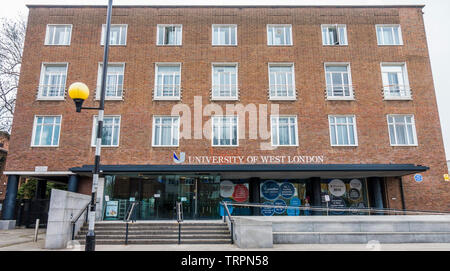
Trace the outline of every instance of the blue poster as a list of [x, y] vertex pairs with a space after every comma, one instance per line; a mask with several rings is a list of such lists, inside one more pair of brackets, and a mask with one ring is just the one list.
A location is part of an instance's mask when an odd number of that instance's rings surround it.
[[265, 181], [261, 186], [261, 192], [264, 198], [268, 199], [269, 200], [274, 200], [279, 197], [280, 192], [280, 188], [277, 182], [273, 181]]
[[295, 194], [295, 188], [293, 184], [289, 182], [285, 182], [280, 185], [280, 190], [281, 196], [287, 199], [288, 199], [292, 198]]
[[[287, 206], [285, 201], [281, 199], [277, 199], [279, 200], [274, 201], [274, 205], [276, 206], [285, 207]], [[279, 208], [275, 207], [274, 209], [275, 213], [279, 214], [283, 214], [285, 212], [286, 208]]]
[[[227, 215], [223, 205], [221, 204], [220, 203], [220, 208], [219, 210], [220, 216], [225, 216], [225, 213], [228, 217], [228, 213]], [[231, 215], [233, 212], [233, 206], [229, 205], [227, 205], [228, 209]], [[230, 199], [224, 199], [222, 200], [226, 202], [226, 203], [230, 202], [231, 204], [232, 200]]]
[[[289, 206], [293, 206], [297, 207], [301, 206], [301, 200], [297, 197], [293, 197], [290, 201], [290, 202]], [[287, 212], [288, 216], [299, 216], [300, 214], [300, 210], [298, 209], [287, 209]]]
[[264, 205], [266, 205], [269, 207], [265, 207], [261, 208], [261, 214], [265, 216], [272, 216], [274, 213], [273, 202], [264, 202]]

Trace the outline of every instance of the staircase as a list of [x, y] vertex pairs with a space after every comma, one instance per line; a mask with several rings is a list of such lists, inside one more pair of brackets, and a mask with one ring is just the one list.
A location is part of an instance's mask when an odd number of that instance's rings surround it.
[[[128, 245], [172, 244], [178, 244], [178, 223], [175, 221], [140, 221], [133, 223], [129, 223], [128, 240]], [[230, 232], [226, 223], [215, 220], [213, 221], [189, 221], [181, 223], [181, 244], [231, 244]], [[117, 221], [112, 222], [106, 221], [97, 222], [95, 226], [96, 242], [97, 245], [124, 245], [126, 234], [126, 223]], [[83, 246], [85, 242], [85, 236], [87, 232], [87, 225], [84, 225], [77, 234], [75, 238]]]

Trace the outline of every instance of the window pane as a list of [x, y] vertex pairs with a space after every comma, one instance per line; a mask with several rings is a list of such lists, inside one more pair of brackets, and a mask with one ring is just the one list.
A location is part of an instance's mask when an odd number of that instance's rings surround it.
[[394, 125], [389, 125], [389, 129], [390, 139], [391, 145], [395, 145], [396, 143], [395, 133], [394, 129]]
[[404, 125], [396, 124], [395, 130], [397, 139], [397, 144], [399, 144], [403, 145], [407, 143], [407, 141], [405, 127]]
[[330, 130], [331, 137], [331, 141], [333, 145], [336, 145], [337, 144], [336, 133], [336, 129], [335, 125], [331, 125], [331, 132]]

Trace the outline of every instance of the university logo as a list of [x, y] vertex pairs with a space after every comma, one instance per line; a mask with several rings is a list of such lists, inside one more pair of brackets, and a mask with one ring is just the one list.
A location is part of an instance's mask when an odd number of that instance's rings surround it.
[[179, 158], [178, 156], [177, 156], [175, 152], [173, 154], [173, 159], [174, 163], [181, 164], [179, 163], [184, 163], [185, 161], [185, 152], [180, 152]]

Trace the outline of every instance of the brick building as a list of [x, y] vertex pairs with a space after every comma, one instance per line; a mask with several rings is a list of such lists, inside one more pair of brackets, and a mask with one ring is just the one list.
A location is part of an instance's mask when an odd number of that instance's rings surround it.
[[9, 142], [10, 137], [9, 133], [1, 131], [0, 132], [0, 201], [3, 201], [5, 197], [6, 191], [7, 178], [3, 173], [6, 164], [6, 160], [8, 152]]
[[[330, 207], [342, 207], [450, 210], [450, 189], [443, 177], [447, 169], [422, 13], [423, 6], [286, 6], [282, 7], [268, 6], [118, 6], [113, 8], [110, 53], [107, 79], [105, 113], [105, 135], [102, 141], [102, 178], [98, 186], [99, 218], [120, 219], [130, 202], [141, 201], [140, 219], [172, 219], [175, 200], [184, 201], [186, 218], [212, 218], [220, 216], [219, 201], [263, 203], [270, 205], [324, 205], [325, 194], [331, 196]], [[96, 111], [75, 112], [74, 104], [66, 94], [69, 85], [77, 81], [86, 82], [92, 93], [83, 106], [98, 106], [99, 72], [103, 55], [102, 26], [105, 22], [106, 10], [105, 6], [55, 6], [29, 5], [29, 15], [15, 116], [6, 171], [9, 176], [12, 198], [18, 178], [33, 176], [67, 181], [71, 191], [90, 194], [95, 149], [93, 142]], [[269, 207], [262, 210], [263, 215], [287, 215], [284, 210]], [[236, 207], [235, 214], [248, 214], [255, 211]], [[225, 110], [237, 105], [235, 113]]]

